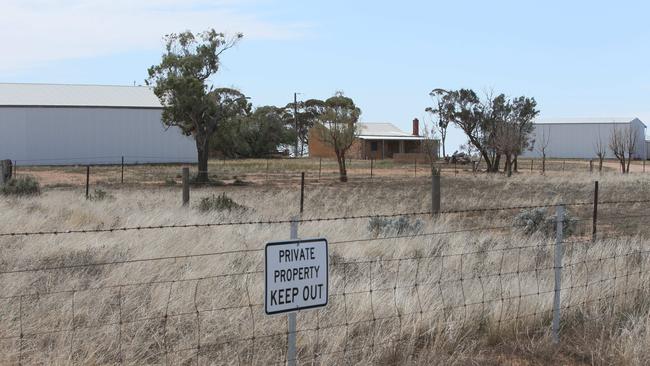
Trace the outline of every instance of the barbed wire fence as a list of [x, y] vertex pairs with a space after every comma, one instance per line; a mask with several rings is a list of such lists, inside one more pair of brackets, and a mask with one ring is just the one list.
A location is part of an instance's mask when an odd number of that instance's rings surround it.
[[[648, 267], [650, 244], [644, 235], [617, 232], [592, 238], [588, 229], [592, 217], [565, 217], [561, 213], [551, 218], [556, 229], [546, 235], [543, 230], [522, 234], [531, 227], [528, 222], [426, 231], [384, 233], [331, 240], [329, 305], [323, 309], [299, 312], [296, 332], [298, 348], [296, 360], [287, 359], [288, 328], [285, 316], [265, 316], [263, 308], [263, 247], [223, 250], [99, 261], [86, 259], [81, 262], [41, 263], [22, 266], [4, 262], [0, 268], [0, 283], [4, 284], [0, 322], [0, 345], [3, 364], [70, 363], [165, 364], [283, 364], [295, 360], [300, 364], [367, 363], [423, 363], [451, 356], [441, 350], [445, 344], [477, 336], [508, 338], [517, 335], [562, 338], [563, 332], [571, 332], [572, 327], [646, 307], [650, 293]], [[0, 233], [5, 240], [40, 236], [113, 235], [122, 232], [219, 229], [228, 231], [235, 227], [274, 228], [288, 232], [292, 219], [168, 225], [120, 227], [104, 229], [70, 229]], [[335, 232], [345, 221], [358, 226], [365, 220], [431, 217], [433, 212], [407, 212], [391, 214], [304, 218], [297, 220], [303, 233], [323, 232], [319, 224], [328, 223], [328, 231]], [[486, 217], [532, 209], [559, 210], [591, 206], [591, 201], [555, 205], [546, 204], [442, 211], [434, 215], [433, 222], [447, 216]], [[645, 204], [649, 200], [599, 201], [612, 209], [597, 219], [603, 224], [650, 217], [648, 213], [623, 214], [613, 208]], [[204, 275], [165, 276], [154, 272], [165, 267], [188, 267], [197, 260], [209, 261], [218, 272]], [[136, 272], [143, 265], [149, 273], [140, 280], [128, 281], [103, 279], [102, 267], [121, 272]], [[9, 285], [21, 275], [32, 285], [15, 289]]]

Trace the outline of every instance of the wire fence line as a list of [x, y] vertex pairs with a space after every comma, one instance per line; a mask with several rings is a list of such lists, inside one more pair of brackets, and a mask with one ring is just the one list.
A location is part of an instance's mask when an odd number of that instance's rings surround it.
[[[575, 235], [557, 242], [541, 235], [530, 241], [511, 240], [509, 229], [520, 230], [514, 225], [490, 225], [446, 230], [333, 240], [330, 267], [331, 288], [328, 307], [299, 314], [297, 362], [316, 364], [347, 363], [397, 363], [408, 360], [426, 363], [440, 338], [470, 332], [504, 334], [550, 334], [551, 318], [561, 311], [566, 328], [578, 317], [590, 322], [619, 310], [634, 309], [650, 292], [650, 242], [633, 235], [594, 240]], [[14, 364], [87, 362], [133, 364], [283, 364], [287, 362], [287, 327], [285, 317], [264, 315], [261, 287], [263, 281], [262, 248], [254, 248], [96, 262], [36, 265], [20, 268], [4, 263], [0, 268], [0, 283], [10, 281], [15, 276], [102, 276], [97, 267], [112, 266], [126, 271], [135, 264], [188, 265], [199, 258], [224, 267], [225, 273], [166, 279], [163, 273], [147, 280], [67, 287], [63, 282], [44, 292], [28, 288], [0, 297], [6, 315], [0, 318], [0, 345], [4, 359], [0, 363]], [[325, 221], [339, 226], [342, 221], [430, 214], [426, 211], [385, 215], [365, 215], [297, 220], [303, 226]], [[418, 244], [413, 250], [383, 256], [357, 252], [361, 244], [391, 246], [404, 238], [404, 246]], [[535, 205], [443, 211], [438, 216], [461, 214], [491, 215], [496, 212], [536, 208], [554, 209], [555, 205]], [[450, 238], [459, 235], [478, 238], [494, 235], [474, 248], [455, 245]], [[288, 228], [288, 219], [245, 223]], [[641, 214], [601, 216], [602, 221], [650, 216]], [[648, 202], [644, 200], [602, 202], [598, 204], [628, 205]], [[52, 232], [4, 233], [3, 237], [53, 234]], [[171, 228], [206, 228], [200, 226], [150, 226], [150, 231]], [[553, 309], [553, 297], [559, 291], [562, 295], [561, 307]], [[58, 235], [115, 231], [58, 231]], [[562, 287], [554, 286], [556, 269], [562, 272]], [[555, 255], [558, 244], [565, 262], [558, 266]], [[252, 264], [238, 269], [233, 265], [245, 260]], [[591, 218], [579, 217], [573, 221], [587, 224]], [[584, 206], [592, 203], [576, 202], [564, 206]], [[226, 229], [241, 222], [218, 224]], [[355, 248], [349, 253], [335, 251], [344, 248]], [[438, 241], [421, 241], [434, 236]]]
[[[171, 156], [117, 156], [31, 159], [14, 161], [14, 170], [17, 175], [38, 175], [43, 171], [53, 172], [57, 175], [48, 174], [47, 185], [84, 185], [83, 171], [87, 165], [91, 167], [91, 177], [94, 181], [103, 185], [130, 184], [150, 184], [167, 185], [178, 184], [180, 179], [180, 167], [185, 166], [192, 166], [193, 174], [208, 173], [212, 181], [208, 184], [230, 184], [237, 185], [265, 183], [270, 184], [291, 184], [300, 180], [300, 172], [305, 172], [310, 183], [331, 183], [339, 180], [339, 171], [335, 160], [318, 158], [290, 159], [210, 159], [210, 171], [202, 172], [196, 169], [195, 158]], [[415, 159], [411, 162], [396, 162], [390, 160], [367, 160], [347, 159], [348, 181], [371, 182], [380, 180], [384, 182], [404, 182], [414, 178], [423, 178], [431, 175], [431, 165]], [[583, 172], [600, 173], [589, 160], [548, 160], [545, 166], [545, 172]], [[463, 174], [478, 174], [487, 168], [484, 164], [477, 165], [438, 161], [433, 164], [443, 176]], [[542, 164], [536, 159], [526, 159], [520, 162], [518, 172], [525, 173], [542, 173]], [[634, 173], [646, 173], [645, 161], [633, 163], [636, 168]], [[605, 166], [605, 171], [614, 172], [618, 170]], [[206, 185], [206, 183], [194, 183], [198, 185]], [[43, 163], [52, 165], [38, 166]]]

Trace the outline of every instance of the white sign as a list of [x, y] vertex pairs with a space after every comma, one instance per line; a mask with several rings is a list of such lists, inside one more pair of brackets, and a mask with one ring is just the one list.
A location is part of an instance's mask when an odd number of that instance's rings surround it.
[[276, 314], [326, 306], [328, 301], [328, 244], [325, 238], [313, 239], [295, 240], [267, 243], [265, 249], [265, 310], [267, 314]]

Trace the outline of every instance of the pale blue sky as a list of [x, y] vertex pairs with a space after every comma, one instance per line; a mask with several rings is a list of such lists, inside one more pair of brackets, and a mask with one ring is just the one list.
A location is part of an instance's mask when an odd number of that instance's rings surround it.
[[[512, 96], [527, 95], [537, 99], [543, 117], [616, 117], [636, 116], [650, 123], [650, 29], [648, 23], [650, 6], [643, 2], [613, 1], [546, 1], [537, 3], [518, 1], [368, 1], [170, 0], [98, 0], [92, 1], [0, 0], [0, 40], [4, 46], [0, 63], [0, 82], [29, 82], [122, 84], [143, 83], [147, 67], [160, 59], [163, 34], [188, 29], [198, 31], [211, 27], [233, 33], [240, 31], [245, 34], [243, 41], [223, 56], [223, 69], [212, 81], [217, 85], [237, 87], [250, 96], [255, 105], [270, 104], [283, 105], [291, 100], [294, 91], [302, 93], [300, 98], [326, 98], [340, 89], [353, 98], [363, 111], [361, 119], [367, 122], [392, 122], [408, 131], [413, 117], [424, 118], [424, 108], [432, 103], [427, 93], [434, 88], [472, 88], [478, 91], [492, 90]], [[454, 132], [450, 138], [448, 152], [464, 141], [462, 134]]]

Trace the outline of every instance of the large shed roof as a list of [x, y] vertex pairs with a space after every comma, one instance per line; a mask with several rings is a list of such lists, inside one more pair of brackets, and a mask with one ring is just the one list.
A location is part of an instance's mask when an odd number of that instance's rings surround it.
[[597, 117], [593, 118], [548, 118], [540, 119], [535, 121], [536, 124], [628, 124], [637, 120], [642, 123], [638, 118], [634, 117]]
[[423, 136], [416, 136], [401, 130], [391, 123], [358, 123], [359, 129], [359, 138], [369, 140], [377, 139], [378, 140], [422, 140]]
[[98, 107], [121, 108], [163, 108], [151, 88], [144, 86], [119, 86], [97, 85], [61, 84], [46, 84], [0, 83], [0, 107]]

